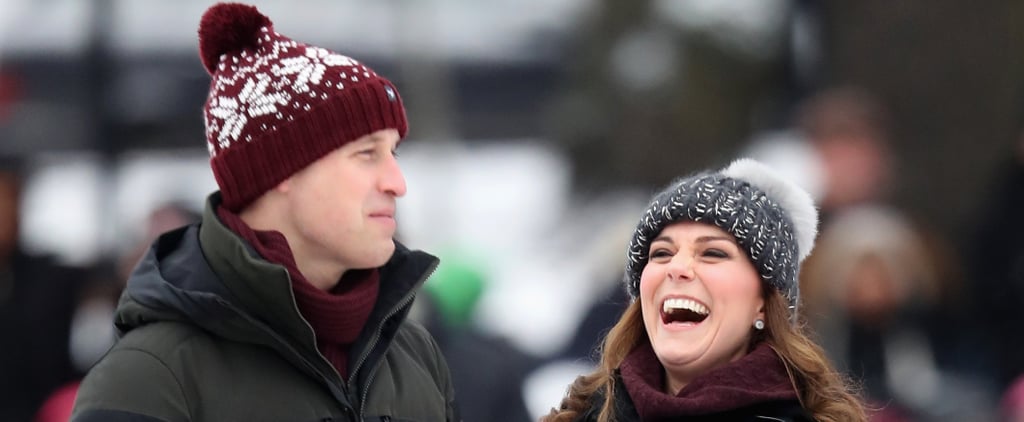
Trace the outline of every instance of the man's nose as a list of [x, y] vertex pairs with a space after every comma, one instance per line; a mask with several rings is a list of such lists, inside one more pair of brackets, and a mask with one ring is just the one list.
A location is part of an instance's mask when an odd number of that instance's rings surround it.
[[395, 197], [401, 197], [405, 195], [407, 190], [407, 186], [401, 169], [396, 158], [391, 156], [384, 165], [383, 174], [380, 180], [380, 189], [384, 192]]

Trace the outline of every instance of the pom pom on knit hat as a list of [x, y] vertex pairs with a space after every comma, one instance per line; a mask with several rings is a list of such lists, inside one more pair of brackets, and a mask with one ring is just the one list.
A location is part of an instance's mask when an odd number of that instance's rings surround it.
[[764, 282], [781, 293], [788, 300], [791, 314], [795, 319], [799, 296], [798, 276], [800, 263], [811, 251], [817, 231], [818, 213], [809, 194], [762, 163], [749, 159], [740, 159], [721, 171], [703, 173], [678, 180], [654, 196], [639, 223], [629, 244], [624, 280], [627, 292], [634, 298], [638, 296], [641, 273], [648, 262], [648, 255], [651, 243], [666, 226], [679, 221], [696, 221], [714, 225], [734, 236], [739, 244], [747, 253]]
[[746, 158], [734, 161], [731, 165], [722, 171], [723, 175], [734, 179], [746, 181], [761, 191], [781, 207], [792, 224], [798, 248], [799, 258], [801, 260], [807, 257], [813, 248], [814, 242], [817, 232], [818, 213], [810, 194], [790, 180], [786, 179], [773, 169], [755, 160]]
[[207, 144], [211, 157], [211, 165], [226, 208], [237, 212], [293, 174], [344, 144], [383, 129], [395, 129], [403, 139], [407, 132], [407, 122], [403, 104], [393, 84], [356, 60], [323, 48], [300, 43], [275, 31], [271, 20], [252, 6], [235, 3], [219, 3], [209, 8], [202, 17], [198, 31], [200, 56], [212, 79], [204, 114]]
[[262, 27], [271, 27], [272, 23], [269, 18], [261, 14], [256, 7], [237, 3], [227, 3], [212, 7], [202, 16], [199, 29], [200, 53], [203, 64], [211, 75], [215, 72], [221, 56], [231, 52], [239, 51], [245, 48], [253, 48], [257, 46], [259, 33]]

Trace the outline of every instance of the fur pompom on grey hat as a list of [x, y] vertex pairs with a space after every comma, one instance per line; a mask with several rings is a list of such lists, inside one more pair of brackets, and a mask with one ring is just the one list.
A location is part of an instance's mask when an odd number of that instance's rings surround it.
[[655, 196], [641, 218], [629, 244], [624, 281], [629, 294], [634, 300], [638, 296], [641, 274], [648, 261], [650, 244], [666, 226], [679, 221], [691, 221], [712, 224], [733, 235], [747, 253], [764, 282], [782, 293], [788, 301], [791, 315], [795, 317], [799, 299], [798, 266], [811, 251], [817, 231], [818, 213], [809, 194], [762, 163], [749, 159], [739, 159], [721, 171], [701, 173], [675, 181]]

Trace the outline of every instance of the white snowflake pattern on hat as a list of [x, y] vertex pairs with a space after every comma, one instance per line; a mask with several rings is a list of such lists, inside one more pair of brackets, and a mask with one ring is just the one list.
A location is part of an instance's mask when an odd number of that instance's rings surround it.
[[248, 79], [237, 97], [227, 96], [218, 96], [214, 97], [209, 109], [209, 114], [213, 117], [222, 121], [217, 138], [221, 150], [230, 147], [231, 143], [238, 140], [242, 130], [248, 122], [251, 117], [263, 116], [278, 112], [278, 105], [286, 105], [292, 96], [284, 91], [274, 91], [268, 92], [268, 87], [272, 81], [270, 77], [264, 74], [256, 74], [256, 79]]
[[271, 68], [272, 73], [277, 76], [296, 75], [295, 79], [292, 84], [292, 90], [298, 93], [307, 93], [310, 89], [310, 84], [319, 85], [328, 67], [347, 66], [354, 66], [359, 65], [356, 61], [344, 55], [333, 53], [325, 49], [317, 47], [307, 47], [304, 55], [282, 59], [280, 65], [276, 65]]
[[[279, 106], [284, 106], [301, 94], [316, 98], [318, 94], [311, 91], [323, 82], [325, 73], [331, 68], [341, 67], [355, 71], [361, 64], [354, 59], [319, 47], [298, 45], [295, 41], [281, 38], [276, 32], [265, 30], [266, 36], [258, 41], [262, 49], [267, 50], [267, 54], [250, 55], [243, 50], [241, 57], [224, 57], [220, 65], [221, 71], [230, 68], [231, 72], [223, 72], [215, 81], [213, 92], [223, 93], [240, 81], [245, 81], [242, 90], [236, 95], [211, 95], [207, 124], [209, 134], [216, 134], [216, 145], [207, 144], [212, 156], [219, 150], [227, 149], [239, 139], [245, 128], [255, 117], [275, 114], [278, 120], [293, 120], [291, 113], [283, 113]], [[281, 58], [282, 53], [288, 53], [290, 48], [302, 48], [303, 54]], [[295, 101], [294, 108], [308, 111], [311, 106]], [[338, 90], [345, 89], [341, 82], [329, 86]], [[327, 92], [319, 92], [320, 100], [328, 97]], [[266, 72], [268, 65], [270, 72]]]

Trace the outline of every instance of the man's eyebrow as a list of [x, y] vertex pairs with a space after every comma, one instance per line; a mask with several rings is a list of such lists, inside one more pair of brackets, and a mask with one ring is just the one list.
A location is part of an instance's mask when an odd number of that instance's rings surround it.
[[[377, 134], [371, 134], [368, 138], [369, 142], [375, 145], [381, 143], [388, 142], [389, 140], [385, 135]], [[396, 148], [398, 143], [396, 141]]]
[[371, 135], [351, 143], [353, 145], [359, 148], [370, 147], [375, 147], [384, 141], [384, 139], [377, 136]]

